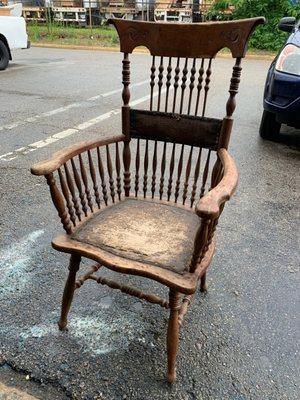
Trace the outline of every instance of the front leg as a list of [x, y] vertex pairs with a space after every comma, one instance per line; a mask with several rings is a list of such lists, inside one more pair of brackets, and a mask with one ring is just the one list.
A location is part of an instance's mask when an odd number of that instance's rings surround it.
[[168, 326], [167, 337], [167, 349], [168, 365], [168, 369], [167, 378], [169, 383], [173, 383], [176, 378], [176, 356], [178, 347], [179, 339], [179, 325], [178, 316], [180, 308], [180, 293], [170, 289], [169, 294], [169, 301], [170, 313]]
[[76, 274], [79, 269], [80, 264], [81, 260], [81, 256], [74, 254], [72, 254], [70, 258], [69, 269], [69, 274], [65, 286], [63, 295], [61, 311], [61, 315], [60, 319], [58, 323], [59, 328], [61, 331], [66, 330], [67, 322], [67, 318], [71, 305], [74, 293], [75, 288], [75, 284]]

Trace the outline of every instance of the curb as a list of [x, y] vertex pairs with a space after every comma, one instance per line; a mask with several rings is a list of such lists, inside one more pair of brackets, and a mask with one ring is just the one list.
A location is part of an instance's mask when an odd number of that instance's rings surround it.
[[[100, 51], [105, 52], [120, 52], [119, 47], [107, 47], [95, 46], [75, 45], [71, 45], [51, 43], [39, 43], [31, 42], [31, 47], [50, 48], [76, 50]], [[250, 59], [259, 60], [265, 60], [272, 61], [275, 57], [277, 53], [263, 54], [256, 54], [251, 52], [247, 54], [246, 58]], [[139, 49], [134, 50], [134, 53], [147, 54], [149, 50], [141, 48], [137, 48]], [[224, 58], [232, 58], [229, 53], [220, 53], [217, 57]]]

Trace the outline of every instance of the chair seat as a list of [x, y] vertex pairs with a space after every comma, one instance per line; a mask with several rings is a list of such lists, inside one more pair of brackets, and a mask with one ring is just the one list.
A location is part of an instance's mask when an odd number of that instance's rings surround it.
[[193, 250], [196, 232], [199, 227], [199, 219], [192, 210], [174, 205], [163, 203], [158, 200], [148, 200], [133, 198], [127, 198], [122, 201], [103, 209], [80, 226], [71, 236], [75, 240], [101, 249], [118, 256], [131, 260], [146, 263], [180, 273], [188, 270]]

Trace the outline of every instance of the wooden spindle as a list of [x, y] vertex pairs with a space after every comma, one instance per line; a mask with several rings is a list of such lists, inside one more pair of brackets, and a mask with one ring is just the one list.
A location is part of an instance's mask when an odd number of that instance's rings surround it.
[[129, 141], [124, 141], [123, 155], [124, 173], [124, 187], [125, 197], [128, 197], [130, 193], [130, 187], [131, 189], [130, 181], [131, 183], [130, 175], [131, 177], [130, 168], [131, 157], [130, 146]]
[[81, 202], [82, 209], [84, 213], [85, 216], [87, 216], [87, 210], [88, 212], [87, 204], [86, 202], [84, 193], [82, 189], [81, 180], [79, 174], [77, 170], [76, 165], [73, 158], [72, 157], [71, 162], [72, 168], [75, 181], [79, 193], [79, 197]]
[[97, 147], [97, 152], [98, 164], [99, 174], [101, 179], [101, 183], [103, 199], [106, 206], [108, 203], [108, 198], [106, 184], [105, 180], [104, 169], [100, 151], [99, 147]]
[[129, 144], [130, 140], [130, 109], [129, 105], [130, 97], [130, 92], [129, 88], [130, 80], [130, 62], [128, 57], [128, 53], [124, 53], [124, 57], [122, 62], [123, 66], [122, 73], [123, 79], [122, 84], [123, 82], [122, 100], [123, 98], [122, 117], [122, 121], [123, 133], [125, 136], [123, 151], [124, 178], [124, 187], [125, 197], [128, 197], [130, 192], [130, 163], [131, 159], [130, 146]]
[[187, 65], [188, 67], [188, 58], [186, 58], [185, 61], [184, 67], [182, 73], [183, 73], [182, 77], [181, 90], [180, 110], [179, 114], [180, 113], [181, 115], [183, 111], [184, 95], [186, 87], [187, 76], [188, 70]]
[[197, 188], [197, 184], [199, 176], [200, 169], [201, 159], [202, 148], [199, 148], [198, 156], [197, 159], [195, 167], [194, 175], [194, 179], [193, 184], [191, 195], [191, 207], [193, 206], [195, 199]]
[[193, 146], [191, 146], [187, 163], [186, 168], [186, 172], [184, 185], [183, 194], [183, 204], [184, 206], [187, 196], [189, 181], [190, 174], [191, 170], [191, 164], [192, 160]]
[[165, 141], [164, 144], [162, 157], [161, 164], [161, 170], [160, 187], [159, 192], [160, 196], [160, 200], [162, 200], [163, 193], [164, 189], [164, 177], [166, 165], [166, 147], [167, 143]]
[[172, 192], [173, 174], [174, 170], [175, 160], [175, 142], [173, 145], [171, 157], [170, 161], [169, 174], [168, 187], [167, 194], [168, 200], [169, 202]]
[[140, 159], [140, 139], [137, 139], [136, 159], [135, 164], [136, 169], [135, 178], [135, 197], [139, 196], [138, 195], [139, 187], [139, 177]]
[[96, 177], [96, 173], [94, 165], [92, 158], [91, 150], [88, 150], [88, 157], [90, 172], [93, 184], [94, 195], [95, 197], [96, 203], [99, 209], [100, 209], [101, 206], [100, 197], [97, 181]]
[[242, 68], [241, 65], [241, 58], [237, 58], [234, 66], [233, 69], [232, 77], [231, 78], [229, 91], [230, 95], [226, 105], [227, 118], [231, 118], [232, 115], [236, 107], [236, 100], [235, 98], [238, 91], [240, 80]]
[[196, 58], [194, 58], [191, 70], [190, 80], [189, 89], [189, 96], [188, 107], [187, 114], [189, 115], [190, 113], [192, 100], [192, 96], [195, 85], [194, 82], [195, 82], [196, 66]]
[[173, 105], [172, 109], [172, 113], [175, 113], [176, 102], [177, 92], [179, 85], [178, 80], [179, 82], [180, 66], [180, 59], [178, 56], [177, 60], [177, 64], [175, 69], [174, 84], [173, 83], [174, 88]]
[[52, 200], [57, 210], [62, 223], [65, 230], [68, 234], [72, 234], [72, 224], [64, 203], [63, 197], [57, 187], [53, 173], [51, 173], [45, 176], [45, 177], [49, 186]]
[[157, 107], [157, 111], [160, 111], [161, 95], [161, 91], [163, 84], [163, 73], [164, 69], [163, 62], [163, 57], [161, 57], [160, 62], [159, 68], [158, 81], [158, 98]]
[[143, 184], [143, 188], [144, 198], [146, 198], [147, 187], [148, 173], [148, 165], [149, 161], [148, 148], [148, 140], [146, 140], [145, 152], [144, 159], [144, 173]]
[[76, 216], [74, 210], [73, 205], [70, 198], [69, 193], [69, 192], [66, 181], [63, 174], [60, 167], [59, 169], [58, 167], [58, 171], [62, 192], [66, 201], [66, 203], [69, 213], [70, 218], [74, 226], [76, 225]]
[[122, 109], [122, 133], [126, 136], [127, 140], [130, 140], [130, 106], [129, 108], [130, 92], [129, 88], [130, 80], [130, 64], [129, 57], [128, 53], [124, 53], [124, 56], [122, 62], [122, 82], [123, 86], [122, 95], [123, 104]]
[[152, 112], [153, 108], [153, 94], [155, 83], [155, 73], [156, 69], [155, 62], [155, 56], [152, 57], [152, 62], [150, 78], [150, 109]]
[[207, 158], [204, 169], [202, 181], [202, 184], [200, 192], [200, 198], [202, 198], [204, 194], [205, 190], [205, 187], [207, 180], [209, 168], [209, 164], [210, 160], [211, 150], [209, 150], [208, 153]]
[[169, 63], [167, 68], [166, 85], [166, 94], [165, 107], [165, 111], [166, 113], [168, 109], [169, 91], [171, 84], [172, 72], [171, 57], [169, 57]]
[[72, 178], [68, 167], [67, 163], [65, 163], [64, 166], [68, 187], [71, 194], [72, 200], [74, 207], [76, 215], [79, 221], [81, 221], [81, 213], [79, 203], [77, 198]]
[[199, 71], [198, 78], [197, 91], [197, 95], [195, 109], [195, 116], [199, 115], [198, 114], [198, 110], [200, 97], [203, 85], [204, 66], [204, 59], [201, 60], [201, 65]]
[[208, 234], [208, 230], [210, 222], [208, 219], [201, 219], [201, 224], [196, 234], [194, 244], [194, 248], [189, 271], [192, 273], [194, 273], [202, 253], [206, 246], [207, 238]]
[[119, 150], [119, 146], [117, 142], [116, 144], [116, 153], [115, 157], [116, 175], [116, 183], [117, 189], [118, 199], [121, 200], [121, 181], [120, 170], [121, 168]]
[[88, 185], [88, 181], [87, 176], [85, 169], [85, 168], [81, 154], [78, 155], [80, 166], [80, 168], [82, 180], [85, 188], [85, 192], [89, 208], [90, 208], [91, 212], [93, 212], [93, 206], [92, 199]]
[[155, 141], [154, 146], [154, 150], [152, 164], [152, 184], [151, 186], [152, 198], [154, 198], [156, 183], [156, 177], [157, 159], [157, 141]]
[[109, 147], [110, 146], [106, 145], [106, 152], [107, 168], [109, 179], [110, 193], [112, 200], [113, 204], [115, 201], [115, 189], [114, 185], [113, 174], [112, 163], [110, 154]]
[[204, 88], [204, 97], [202, 113], [202, 117], [206, 116], [205, 115], [206, 108], [207, 102], [207, 98], [209, 89], [209, 85], [211, 80], [210, 76], [211, 77], [212, 70], [211, 69], [212, 59], [209, 59], [209, 62], [208, 67], [206, 71], [205, 85]]
[[183, 163], [184, 145], [182, 145], [181, 148], [180, 156], [178, 164], [177, 173], [177, 177], [175, 191], [175, 203], [177, 203], [177, 200], [179, 195], [180, 181], [182, 170]]

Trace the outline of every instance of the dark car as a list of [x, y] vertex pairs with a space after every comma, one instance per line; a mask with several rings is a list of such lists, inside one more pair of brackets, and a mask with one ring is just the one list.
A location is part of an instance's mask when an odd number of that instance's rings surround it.
[[264, 108], [260, 128], [260, 137], [267, 139], [275, 139], [280, 133], [281, 124], [286, 124], [296, 128], [300, 128], [300, 21], [297, 22], [295, 18], [289, 17], [281, 19], [278, 28], [284, 31], [291, 33], [282, 49], [270, 66], [266, 82], [264, 94]]

